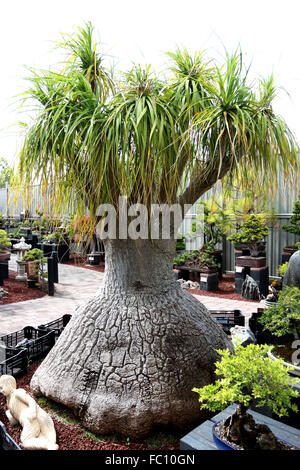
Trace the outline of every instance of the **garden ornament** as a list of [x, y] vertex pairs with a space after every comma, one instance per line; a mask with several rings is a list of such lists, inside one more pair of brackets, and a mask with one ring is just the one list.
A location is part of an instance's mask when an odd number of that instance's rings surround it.
[[16, 389], [16, 381], [14, 377], [9, 375], [2, 375], [0, 378], [0, 392], [6, 397], [7, 407], [6, 415], [9, 421], [13, 426], [19, 423], [22, 427], [21, 440], [24, 449], [37, 450], [57, 450], [58, 446], [56, 443], [56, 433], [52, 419], [43, 409], [39, 407], [35, 400], [23, 389]]

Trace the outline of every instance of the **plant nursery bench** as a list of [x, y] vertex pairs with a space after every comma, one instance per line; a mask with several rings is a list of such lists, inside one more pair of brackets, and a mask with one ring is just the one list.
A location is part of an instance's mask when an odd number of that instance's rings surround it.
[[[228, 416], [233, 413], [236, 407], [235, 405], [231, 405], [221, 412], [203, 423], [184, 436], [180, 441], [180, 450], [219, 450], [213, 440], [212, 427], [219, 421], [224, 419]], [[251, 414], [257, 423], [264, 424], [270, 427], [271, 431], [279, 438], [299, 448], [300, 448], [300, 430], [284, 424], [271, 418], [258, 413], [252, 410], [249, 410], [249, 414]]]

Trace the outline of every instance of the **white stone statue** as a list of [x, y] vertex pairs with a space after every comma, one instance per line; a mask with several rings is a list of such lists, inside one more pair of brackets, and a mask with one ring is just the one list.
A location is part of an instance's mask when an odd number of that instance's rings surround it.
[[13, 425], [20, 424], [23, 429], [21, 435], [21, 441], [24, 448], [32, 450], [58, 450], [58, 446], [56, 443], [56, 433], [52, 419], [43, 409], [39, 407], [35, 400], [23, 389], [16, 389], [16, 381], [14, 377], [9, 375], [2, 375], [0, 378], [0, 392], [6, 397], [7, 407], [6, 415], [9, 421]]

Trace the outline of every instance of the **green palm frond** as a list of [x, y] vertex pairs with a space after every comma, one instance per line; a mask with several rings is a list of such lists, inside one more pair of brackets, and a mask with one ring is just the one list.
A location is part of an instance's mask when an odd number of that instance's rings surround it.
[[59, 210], [71, 200], [75, 211], [80, 215], [89, 210], [92, 217], [101, 203], [113, 203], [117, 209], [119, 196], [126, 196], [130, 202], [148, 205], [155, 203], [193, 203], [220, 178], [238, 175], [246, 181], [250, 174], [249, 168], [275, 177], [280, 170], [286, 178], [299, 173], [298, 145], [294, 136], [284, 121], [273, 112], [272, 103], [277, 93], [273, 76], [266, 80], [260, 80], [257, 88], [248, 83], [248, 71], [244, 70], [240, 51], [227, 57], [224, 65], [218, 66], [198, 51], [192, 58], [185, 49], [170, 53], [172, 77], [160, 79], [154, 75], [150, 66], [135, 65], [116, 82], [104, 65], [104, 59], [97, 51], [92, 35], [93, 29], [89, 23], [73, 37], [67, 38], [62, 45], [73, 53], [62, 72], [32, 72], [31, 86], [26, 95], [31, 103], [33, 99], [39, 111], [27, 131], [20, 157], [20, 182], [28, 186], [33, 180], [39, 180], [42, 186], [54, 187], [55, 208]]

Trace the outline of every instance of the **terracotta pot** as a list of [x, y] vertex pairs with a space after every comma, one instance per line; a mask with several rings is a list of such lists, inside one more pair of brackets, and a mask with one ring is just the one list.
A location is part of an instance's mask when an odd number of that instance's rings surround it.
[[6, 249], [1, 249], [0, 247], [0, 262], [2, 261], [9, 260], [11, 255], [10, 251]]
[[26, 261], [26, 270], [28, 278], [29, 279], [34, 280], [38, 280], [39, 268], [39, 263], [35, 261]]

